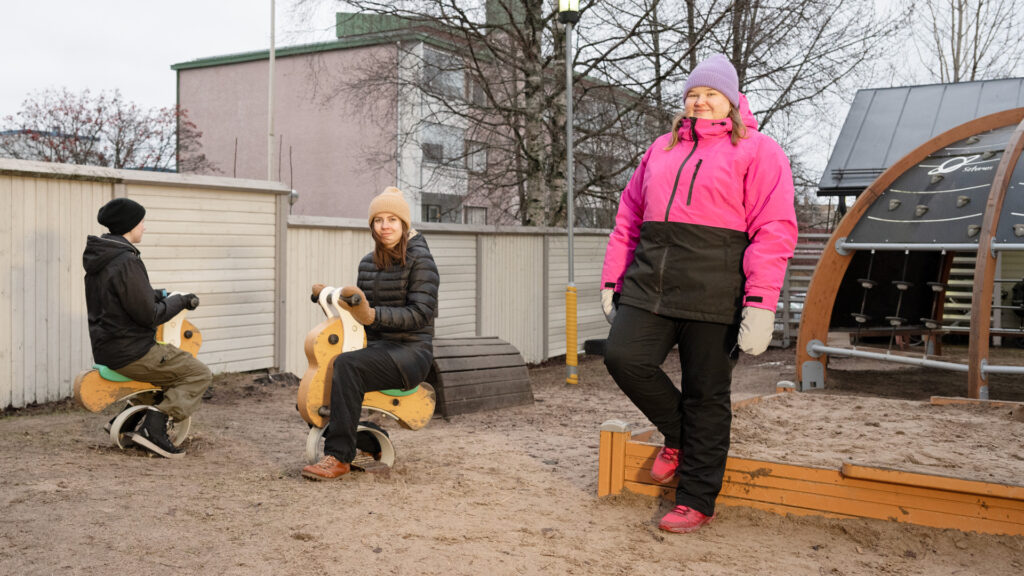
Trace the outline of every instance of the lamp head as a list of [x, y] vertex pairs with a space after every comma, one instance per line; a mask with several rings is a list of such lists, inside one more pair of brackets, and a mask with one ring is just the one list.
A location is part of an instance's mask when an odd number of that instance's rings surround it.
[[579, 0], [559, 0], [559, 13], [558, 18], [560, 22], [564, 24], [569, 23], [574, 23], [578, 22], [580, 17], [579, 10]]

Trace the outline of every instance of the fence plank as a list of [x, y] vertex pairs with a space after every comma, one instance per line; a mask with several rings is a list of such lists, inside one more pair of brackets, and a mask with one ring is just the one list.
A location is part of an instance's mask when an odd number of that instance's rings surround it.
[[14, 212], [13, 197], [13, 178], [0, 175], [0, 410], [11, 405], [14, 374], [13, 369], [14, 360], [13, 349], [14, 336], [12, 319], [13, 313], [13, 298], [15, 293], [13, 289], [13, 240], [12, 231], [14, 227], [13, 216]]

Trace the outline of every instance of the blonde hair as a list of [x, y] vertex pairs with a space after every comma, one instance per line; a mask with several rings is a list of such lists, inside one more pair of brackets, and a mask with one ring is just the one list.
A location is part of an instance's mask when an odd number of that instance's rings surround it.
[[[736, 146], [739, 140], [747, 137], [747, 131], [737, 108], [731, 106], [727, 117], [732, 121], [731, 138], [731, 143]], [[671, 150], [679, 141], [679, 129], [683, 120], [687, 118], [685, 111], [676, 115], [673, 120], [671, 133], [672, 135], [670, 143], [665, 148], [665, 150]]]

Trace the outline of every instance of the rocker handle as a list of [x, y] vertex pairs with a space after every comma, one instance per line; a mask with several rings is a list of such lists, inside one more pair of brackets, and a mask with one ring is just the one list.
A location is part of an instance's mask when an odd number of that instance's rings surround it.
[[[314, 303], [318, 303], [320, 294], [326, 286], [323, 284], [313, 284], [311, 291], [311, 301]], [[339, 298], [349, 306], [352, 307], [358, 306], [362, 300], [359, 294], [352, 294], [354, 295]]]
[[314, 303], [318, 303], [319, 297], [320, 294], [325, 287], [325, 284], [313, 284], [311, 291], [311, 301]]

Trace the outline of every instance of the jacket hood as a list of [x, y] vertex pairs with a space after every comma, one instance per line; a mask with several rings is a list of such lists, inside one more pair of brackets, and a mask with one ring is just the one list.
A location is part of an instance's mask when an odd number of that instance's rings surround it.
[[116, 258], [128, 253], [139, 254], [138, 249], [122, 236], [107, 234], [101, 236], [88, 236], [85, 250], [83, 254], [83, 265], [87, 274], [96, 273]]
[[422, 235], [415, 231], [411, 231], [413, 235], [408, 239], [407, 250], [417, 249], [418, 250], [425, 249], [429, 250], [426, 240]]
[[739, 111], [742, 122], [743, 121], [744, 125], [753, 130], [758, 130], [759, 126], [757, 121], [750, 109], [748, 101], [745, 95], [740, 94], [739, 99]]

